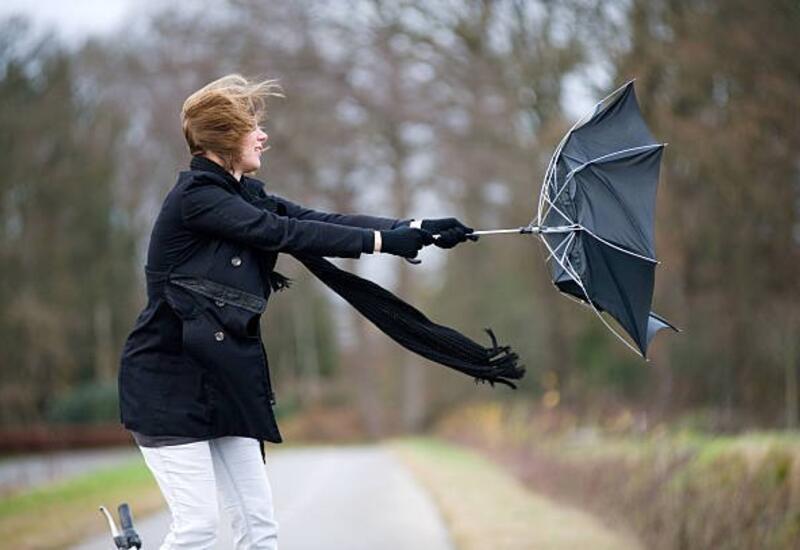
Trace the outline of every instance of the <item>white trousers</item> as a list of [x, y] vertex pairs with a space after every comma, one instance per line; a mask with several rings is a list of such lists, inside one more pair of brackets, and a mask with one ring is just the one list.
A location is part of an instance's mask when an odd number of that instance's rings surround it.
[[159, 447], [139, 447], [149, 468], [153, 474], [173, 516], [169, 531], [159, 550], [176, 550], [181, 549], [204, 550], [214, 548], [219, 524], [218, 492], [231, 519], [236, 550], [277, 550], [278, 523], [274, 515], [271, 489], [257, 439], [231, 436], [184, 444]]

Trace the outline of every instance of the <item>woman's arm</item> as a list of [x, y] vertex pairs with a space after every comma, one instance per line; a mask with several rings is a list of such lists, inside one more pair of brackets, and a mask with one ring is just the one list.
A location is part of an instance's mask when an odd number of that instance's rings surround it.
[[[440, 248], [449, 249], [467, 240], [476, 241], [480, 238], [476, 235], [470, 235], [474, 230], [470, 227], [466, 226], [456, 218], [418, 219], [411, 218], [401, 219], [355, 214], [347, 214], [329, 213], [313, 210], [294, 203], [282, 197], [272, 195], [273, 199], [283, 206], [287, 216], [292, 218], [317, 221], [354, 227], [371, 228], [375, 230], [389, 230], [404, 227], [421, 228], [439, 236], [434, 242]], [[377, 236], [375, 242], [375, 251], [381, 251], [381, 238]]]
[[[456, 218], [418, 219], [413, 218], [399, 219], [357, 214], [346, 214], [330, 213], [313, 210], [294, 203], [282, 197], [272, 195], [273, 199], [284, 206], [287, 217], [306, 220], [315, 220], [330, 223], [355, 227], [371, 228], [377, 230], [389, 230], [404, 227], [421, 228], [439, 236], [435, 241], [436, 245], [441, 248], [449, 249], [466, 240], [477, 241], [479, 237], [475, 235], [470, 235], [474, 230], [470, 227], [466, 226]], [[375, 245], [375, 250], [380, 251], [381, 243], [379, 237]]]
[[377, 230], [389, 230], [401, 227], [408, 226], [412, 219], [400, 219], [360, 214], [349, 214], [331, 213], [315, 210], [302, 206], [282, 197], [275, 195], [271, 195], [277, 202], [284, 205], [287, 217], [302, 220], [310, 220], [346, 226], [372, 229]]
[[374, 245], [374, 232], [361, 226], [350, 227], [313, 219], [305, 219], [289, 216], [281, 216], [254, 206], [238, 195], [223, 188], [209, 176], [196, 177], [185, 186], [181, 198], [181, 214], [184, 225], [191, 230], [204, 234], [240, 242], [266, 251], [305, 252], [326, 256], [358, 258], [362, 252], [372, 252]]

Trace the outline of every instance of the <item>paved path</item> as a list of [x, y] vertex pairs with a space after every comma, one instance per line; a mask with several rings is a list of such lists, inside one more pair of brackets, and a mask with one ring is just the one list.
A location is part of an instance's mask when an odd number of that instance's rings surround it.
[[[267, 464], [279, 526], [279, 550], [452, 550], [453, 546], [439, 513], [426, 492], [390, 451], [379, 446], [321, 447], [275, 450], [274, 446], [267, 446]], [[144, 543], [144, 550], [156, 550], [169, 528], [170, 516], [166, 511], [147, 518], [137, 518], [134, 511], [135, 523]], [[232, 549], [232, 536], [226, 515], [222, 512], [224, 519], [216, 549]], [[86, 541], [71, 550], [110, 550], [109, 538], [103, 537]]]

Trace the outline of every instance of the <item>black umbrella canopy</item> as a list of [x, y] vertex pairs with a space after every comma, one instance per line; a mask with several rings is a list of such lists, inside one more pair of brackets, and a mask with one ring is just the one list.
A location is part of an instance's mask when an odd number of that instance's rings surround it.
[[554, 283], [559, 290], [591, 306], [609, 328], [628, 345], [633, 348], [599, 313], [605, 312], [618, 322], [634, 343], [635, 349], [645, 358], [649, 343], [657, 332], [665, 328], [677, 329], [665, 320], [650, 311], [654, 286], [655, 265], [654, 224], [655, 202], [663, 144], [656, 142], [642, 117], [636, 98], [633, 82], [629, 82], [599, 103], [590, 116], [579, 121], [564, 137], [555, 152], [548, 168], [539, 201], [538, 224], [543, 241], [548, 251], [547, 259]]

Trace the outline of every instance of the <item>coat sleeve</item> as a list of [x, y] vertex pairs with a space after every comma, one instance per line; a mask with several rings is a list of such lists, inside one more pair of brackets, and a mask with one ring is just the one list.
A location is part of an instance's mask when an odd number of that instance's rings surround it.
[[303, 220], [311, 220], [340, 225], [354, 227], [366, 228], [376, 230], [388, 230], [403, 226], [408, 226], [412, 219], [400, 219], [360, 214], [351, 214], [331, 213], [315, 210], [302, 206], [282, 197], [275, 195], [271, 195], [274, 199], [285, 206], [287, 217]]
[[326, 256], [358, 258], [362, 252], [372, 250], [373, 232], [368, 229], [349, 227], [319, 221], [295, 219], [288, 216], [282, 216], [253, 206], [237, 194], [225, 189], [210, 178], [196, 177], [186, 185], [181, 194], [181, 217], [184, 225], [190, 230], [215, 237], [243, 243], [265, 251], [290, 252], [303, 252]]

